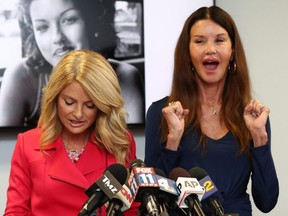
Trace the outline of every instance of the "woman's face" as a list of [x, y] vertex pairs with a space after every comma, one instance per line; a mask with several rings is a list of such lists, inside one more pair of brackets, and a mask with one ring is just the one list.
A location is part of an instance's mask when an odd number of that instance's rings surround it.
[[88, 38], [85, 28], [85, 23], [79, 12], [75, 7], [72, 0], [33, 0], [30, 7], [30, 13], [33, 26], [33, 29], [37, 45], [41, 52], [44, 58], [54, 67], [64, 55], [73, 50], [84, 49], [89, 49], [89, 45]]
[[189, 48], [191, 60], [201, 82], [207, 84], [224, 83], [228, 65], [230, 60], [232, 59], [232, 44], [229, 36], [226, 30], [211, 20], [207, 19], [197, 21], [192, 27], [190, 31], [190, 41]]
[[75, 135], [76, 134], [78, 135], [85, 134], [93, 123], [95, 122], [98, 110], [96, 106], [89, 97], [80, 84], [76, 80], [69, 85], [65, 88], [62, 91], [58, 97], [57, 108], [58, 112], [58, 116], [64, 127], [63, 132], [68, 133]]

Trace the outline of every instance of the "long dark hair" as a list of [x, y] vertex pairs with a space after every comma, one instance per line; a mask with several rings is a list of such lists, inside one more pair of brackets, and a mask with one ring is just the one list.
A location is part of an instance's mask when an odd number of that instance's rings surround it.
[[[191, 70], [193, 66], [191, 60], [189, 51], [190, 31], [193, 25], [200, 20], [210, 19], [222, 27], [227, 31], [232, 43], [233, 54], [233, 58], [230, 63], [227, 74], [222, 99], [222, 115], [227, 128], [237, 137], [240, 147], [241, 152], [246, 151], [250, 140], [250, 134], [246, 126], [243, 118], [244, 108], [251, 98], [249, 74], [245, 55], [240, 37], [238, 31], [234, 22], [230, 15], [222, 9], [216, 6], [212, 6], [210, 7], [203, 7], [198, 9], [188, 17], [184, 25], [176, 46], [174, 60], [174, 69], [171, 94], [168, 102], [180, 100], [184, 108], [187, 108], [190, 110], [189, 114], [185, 121], [186, 130], [189, 126], [200, 133], [200, 143], [206, 145], [206, 141], [205, 136], [201, 130], [199, 119], [197, 112], [197, 107], [199, 107], [199, 103], [198, 95], [199, 91], [196, 80], [196, 73]], [[162, 139], [166, 139], [168, 132], [168, 127], [166, 121], [162, 118]]]

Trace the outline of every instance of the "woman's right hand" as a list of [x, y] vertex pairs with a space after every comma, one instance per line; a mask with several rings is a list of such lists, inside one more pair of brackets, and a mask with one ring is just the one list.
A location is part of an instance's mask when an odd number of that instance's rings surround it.
[[169, 132], [167, 138], [166, 149], [177, 151], [178, 148], [183, 134], [185, 125], [185, 121], [184, 118], [188, 115], [189, 111], [188, 109], [184, 109], [182, 106], [181, 102], [177, 101], [175, 102], [170, 102], [168, 106], [164, 107], [162, 110], [163, 117], [164, 117], [167, 123]]

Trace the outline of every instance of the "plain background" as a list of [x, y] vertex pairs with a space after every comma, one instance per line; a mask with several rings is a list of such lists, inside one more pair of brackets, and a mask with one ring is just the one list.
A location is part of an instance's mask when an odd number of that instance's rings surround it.
[[[243, 0], [239, 1], [233, 0], [217, 0], [216, 5], [221, 7], [231, 14], [236, 23], [244, 45], [251, 75], [253, 91], [254, 96], [270, 107], [271, 111], [270, 117], [272, 130], [272, 151], [277, 171], [280, 184], [280, 194], [278, 204], [270, 213], [266, 214], [259, 212], [253, 204], [253, 216], [269, 215], [274, 216], [286, 216], [288, 208], [286, 203], [288, 200], [288, 186], [284, 182], [288, 182], [287, 167], [287, 150], [288, 138], [286, 134], [288, 129], [287, 122], [287, 114], [288, 70], [286, 66], [288, 54], [288, 12], [287, 14], [288, 2], [285, 0], [277, 0], [277, 2], [269, 0]], [[145, 47], [146, 80], [150, 80], [146, 84], [146, 108], [148, 108], [152, 101], [157, 100], [161, 98], [169, 93], [172, 74], [173, 54], [176, 41], [185, 20], [190, 13], [201, 5], [211, 5], [212, 1], [196, 0], [144, 0], [144, 7]], [[0, 132], [0, 214], [4, 211], [6, 200], [6, 192], [10, 167], [10, 161], [17, 135], [17, 131], [9, 131], [5, 130]], [[145, 128], [131, 128], [137, 143], [137, 154], [139, 159], [144, 159], [144, 149], [145, 139], [144, 134]]]
[[[287, 107], [288, 99], [287, 95], [288, 91], [288, 71], [287, 67], [288, 47], [288, 15], [287, 11], [288, 5], [288, 1], [284, 0], [271, 1], [267, 0], [243, 0], [239, 1], [233, 0], [217, 0], [216, 4], [224, 9], [231, 14], [235, 21], [243, 41], [249, 66], [253, 87], [254, 96], [270, 107], [271, 111], [270, 115], [272, 131], [272, 151], [280, 185], [280, 194], [277, 206], [267, 215], [278, 216], [286, 216], [288, 211], [288, 207], [287, 203], [288, 199], [288, 180], [287, 169], [288, 161], [287, 156], [288, 144]], [[255, 209], [254, 215], [259, 216], [264, 214]]]

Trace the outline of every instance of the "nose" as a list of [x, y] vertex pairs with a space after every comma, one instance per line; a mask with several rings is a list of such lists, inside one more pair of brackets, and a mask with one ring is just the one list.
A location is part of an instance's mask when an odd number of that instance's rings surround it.
[[56, 24], [53, 29], [54, 29], [52, 34], [54, 35], [52, 35], [53, 39], [53, 43], [55, 44], [59, 44], [63, 43], [63, 42], [65, 39], [65, 35], [64, 35], [60, 25], [58, 24]]
[[214, 54], [216, 53], [216, 49], [213, 43], [211, 42], [209, 42], [209, 44], [208, 42], [205, 50], [205, 54], [209, 55]]
[[79, 106], [76, 107], [73, 113], [73, 114], [77, 119], [81, 119], [83, 116], [83, 107], [79, 105]]

